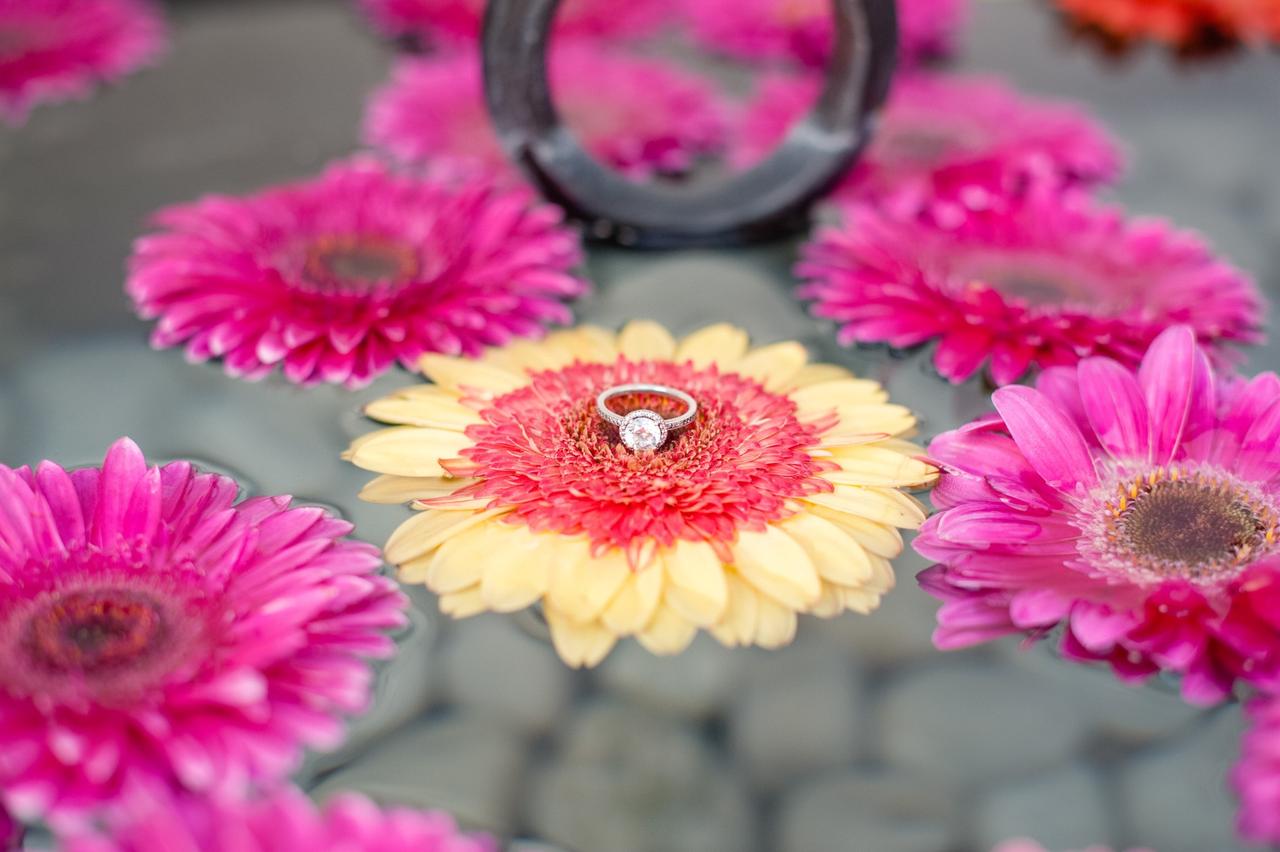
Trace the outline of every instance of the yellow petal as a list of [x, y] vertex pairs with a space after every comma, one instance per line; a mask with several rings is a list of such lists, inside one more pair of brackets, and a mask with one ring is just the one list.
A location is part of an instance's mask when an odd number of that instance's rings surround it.
[[616, 360], [619, 354], [614, 334], [602, 328], [594, 326], [580, 326], [574, 329], [554, 333], [548, 338], [548, 342], [570, 354], [570, 361], [577, 360], [586, 363], [610, 363]]
[[892, 564], [889, 560], [869, 553], [870, 560], [873, 570], [873, 578], [863, 587], [868, 591], [883, 594], [892, 590], [896, 584], [896, 578]]
[[614, 549], [594, 559], [585, 540], [573, 540], [560, 543], [556, 563], [552, 572], [548, 601], [551, 606], [578, 622], [587, 622], [598, 618], [631, 575], [625, 555], [620, 549]]
[[842, 587], [840, 591], [842, 603], [845, 609], [864, 615], [872, 613], [879, 608], [882, 598], [881, 593], [864, 589], [857, 589]]
[[523, 526], [505, 525], [512, 531], [504, 543], [495, 543], [495, 550], [483, 574], [481, 589], [486, 604], [493, 610], [499, 612], [513, 612], [526, 608], [542, 598], [548, 591], [554, 565], [562, 550], [556, 546], [554, 533], [536, 533]]
[[452, 593], [481, 582], [483, 573], [489, 563], [490, 555], [494, 549], [494, 537], [504, 534], [500, 524], [481, 524], [455, 534], [436, 549], [433, 553], [405, 565], [405, 570], [417, 570], [419, 561], [425, 563], [425, 582], [428, 588], [438, 594]]
[[808, 364], [792, 376], [787, 385], [787, 390], [791, 391], [817, 384], [854, 378], [852, 372], [843, 367], [831, 364], [817, 363], [815, 364]]
[[[510, 510], [502, 508], [482, 512], [437, 510], [427, 510], [407, 520], [394, 531], [384, 549], [387, 560], [393, 564], [407, 568], [410, 562], [428, 554], [449, 539], [478, 525], [485, 524]], [[421, 577], [406, 578], [406, 582], [419, 582]]]
[[832, 456], [841, 469], [823, 473], [822, 477], [839, 484], [897, 487], [911, 487], [922, 486], [936, 479], [938, 472], [932, 465], [890, 449], [885, 449], [877, 444], [853, 448], [845, 448], [843, 452]]
[[838, 425], [822, 435], [822, 445], [837, 445], [845, 443], [866, 443], [865, 437], [871, 436], [876, 440], [908, 434], [915, 429], [916, 419], [913, 413], [903, 406], [894, 404], [869, 404], [839, 404], [835, 407], [839, 420]]
[[876, 555], [887, 558], [895, 558], [902, 553], [904, 545], [901, 533], [893, 527], [842, 512], [818, 506], [811, 506], [812, 512], [838, 525], [861, 545], [871, 555]]
[[817, 505], [865, 518], [872, 521], [909, 529], [916, 529], [925, 521], [926, 514], [921, 504], [909, 496], [893, 489], [840, 485], [836, 485], [834, 492], [809, 495], [801, 499]]
[[822, 592], [818, 602], [809, 610], [809, 614], [826, 619], [835, 617], [844, 611], [844, 606], [840, 592], [840, 586], [824, 581]]
[[466, 589], [453, 593], [442, 595], [439, 600], [439, 605], [441, 612], [454, 618], [460, 619], [470, 617], [486, 611], [486, 606], [478, 586], [473, 586]]
[[767, 389], [774, 391], [780, 391], [808, 361], [808, 352], [802, 344], [795, 342], [783, 342], [752, 350], [733, 367], [733, 372], [756, 380]]
[[470, 425], [481, 422], [479, 415], [473, 410], [462, 405], [454, 394], [437, 387], [423, 384], [424, 392], [397, 394], [378, 400], [367, 405], [364, 410], [365, 415], [375, 420], [387, 423], [434, 428], [460, 432]]
[[521, 375], [481, 361], [435, 354], [426, 354], [420, 360], [420, 368], [426, 377], [439, 386], [460, 394], [473, 395], [483, 398], [490, 398], [510, 392], [528, 384], [528, 379]]
[[343, 456], [360, 468], [380, 473], [417, 477], [430, 477], [447, 475], [438, 462], [442, 459], [456, 458], [462, 450], [472, 445], [472, 441], [460, 432], [404, 426], [377, 431], [356, 439]]
[[735, 573], [729, 573], [727, 577], [729, 589], [729, 602], [721, 622], [711, 629], [713, 636], [724, 645], [734, 647], [748, 644], [753, 641], [756, 633], [760, 597], [753, 587]]
[[802, 546], [823, 579], [845, 585], [854, 586], [872, 580], [873, 569], [865, 551], [850, 535], [836, 525], [810, 512], [802, 512], [779, 523], [778, 527]]
[[446, 497], [459, 490], [475, 483], [475, 479], [454, 479], [435, 477], [411, 477], [392, 475], [381, 475], [366, 484], [359, 494], [360, 498], [368, 502], [380, 504], [400, 504], [420, 500], [426, 500]]
[[524, 375], [530, 372], [557, 370], [573, 362], [573, 355], [566, 349], [556, 345], [549, 340], [537, 341], [517, 340], [498, 348], [491, 349], [485, 352], [484, 362], [517, 375]]
[[684, 338], [678, 345], [674, 360], [679, 363], [690, 361], [697, 367], [705, 367], [715, 363], [723, 371], [731, 370], [747, 351], [750, 339], [744, 330], [728, 324], [718, 324], [701, 329]]
[[806, 609], [819, 599], [821, 584], [815, 567], [803, 548], [779, 529], [767, 525], [763, 532], [743, 531], [734, 547], [735, 565], [740, 575], [760, 591], [795, 609]]
[[696, 626], [668, 607], [659, 606], [647, 628], [637, 635], [638, 642], [650, 652], [659, 655], [670, 655], [677, 654], [685, 650], [695, 637], [697, 630]]
[[676, 343], [673, 337], [662, 325], [649, 321], [633, 321], [624, 327], [618, 336], [617, 345], [623, 355], [632, 360], [654, 360], [669, 361], [675, 353]]
[[728, 589], [723, 565], [709, 544], [680, 541], [662, 555], [666, 573], [665, 602], [672, 609], [697, 626], [708, 627], [721, 619], [728, 602]]
[[839, 406], [880, 405], [888, 401], [888, 393], [879, 383], [869, 380], [845, 379], [815, 384], [792, 392], [788, 395], [797, 405], [800, 418], [805, 420], [835, 412]]
[[662, 566], [655, 562], [645, 568], [632, 572], [602, 614], [601, 619], [609, 629], [620, 635], [631, 635], [644, 629], [651, 619], [661, 598], [665, 580]]
[[755, 644], [767, 649], [775, 649], [791, 643], [794, 639], [797, 627], [797, 616], [795, 611], [765, 595], [760, 597], [758, 617], [754, 639]]
[[544, 612], [550, 631], [554, 647], [563, 661], [572, 668], [594, 667], [607, 655], [616, 642], [617, 636], [598, 622], [578, 622], [549, 606], [545, 606]]

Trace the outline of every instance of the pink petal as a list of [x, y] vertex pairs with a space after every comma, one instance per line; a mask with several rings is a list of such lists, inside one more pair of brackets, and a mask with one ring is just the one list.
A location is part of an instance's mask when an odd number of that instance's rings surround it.
[[1111, 359], [1095, 357], [1083, 360], [1079, 366], [1079, 388], [1085, 413], [1101, 445], [1114, 457], [1120, 459], [1145, 459], [1148, 455], [1148, 418], [1141, 387], [1133, 373]]
[[1034, 469], [1047, 484], [1065, 493], [1074, 493], [1097, 484], [1097, 476], [1089, 449], [1079, 430], [1066, 413], [1036, 389], [1019, 386], [1009, 386], [995, 391], [993, 401], [1018, 446]]
[[1144, 390], [1149, 416], [1149, 428], [1150, 462], [1160, 465], [1168, 463], [1178, 451], [1194, 400], [1198, 350], [1194, 334], [1187, 326], [1177, 326], [1164, 331], [1151, 345], [1139, 370], [1139, 380]]

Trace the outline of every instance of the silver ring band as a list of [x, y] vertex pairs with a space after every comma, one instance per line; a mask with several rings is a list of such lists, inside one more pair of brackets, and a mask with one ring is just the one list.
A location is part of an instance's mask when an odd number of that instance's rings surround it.
[[[630, 449], [637, 451], [658, 449], [665, 443], [670, 433], [688, 425], [697, 417], [698, 404], [691, 395], [679, 389], [657, 384], [627, 384], [610, 387], [600, 393], [596, 401], [596, 407], [603, 420], [617, 428], [623, 444]], [[684, 404], [686, 410], [675, 418], [664, 418], [655, 412], [645, 409], [638, 409], [623, 415], [612, 410], [608, 403], [617, 397], [629, 394], [651, 394], [663, 396], [677, 400]]]

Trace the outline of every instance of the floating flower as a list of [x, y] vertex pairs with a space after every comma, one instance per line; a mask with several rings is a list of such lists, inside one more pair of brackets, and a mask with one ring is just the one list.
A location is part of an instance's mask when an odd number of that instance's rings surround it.
[[[707, 47], [731, 56], [755, 62], [784, 60], [815, 68], [825, 68], [835, 38], [830, 0], [690, 0], [687, 11], [696, 38]], [[950, 54], [968, 11], [968, 0], [901, 0], [897, 3], [900, 50], [903, 59], [910, 64]]]
[[845, 224], [824, 230], [807, 248], [798, 272], [806, 281], [801, 295], [814, 301], [813, 313], [839, 322], [841, 343], [883, 343], [901, 349], [936, 341], [933, 363], [942, 375], [955, 383], [967, 380], [988, 363], [990, 376], [998, 385], [1014, 382], [1032, 367], [1069, 365], [1088, 355], [1105, 355], [1130, 366], [1136, 364], [1151, 341], [1167, 326], [1181, 322], [1192, 326], [1201, 342], [1221, 351], [1226, 345], [1258, 342], [1262, 310], [1260, 298], [1248, 276], [1217, 258], [1196, 236], [1155, 220], [1127, 220], [1119, 210], [1098, 205], [1082, 193], [1065, 193], [1041, 186], [1008, 207], [971, 215], [954, 228], [927, 217], [906, 217], [862, 204], [849, 207]]
[[165, 26], [157, 11], [145, 0], [9, 0], [0, 3], [0, 120], [15, 125], [23, 122], [30, 108], [37, 103], [86, 97], [97, 85], [123, 77], [155, 59], [166, 43]]
[[[867, 149], [834, 192], [839, 199], [871, 201], [909, 210], [925, 205], [953, 208], [949, 215], [962, 217], [968, 209], [987, 210], [999, 200], [1022, 191], [1029, 180], [1036, 179], [1067, 185], [1093, 185], [1113, 180], [1121, 170], [1122, 158], [1116, 143], [1102, 126], [1073, 104], [1029, 98], [995, 78], [917, 72], [898, 78]], [[733, 155], [737, 165], [748, 166], [772, 152], [799, 118], [810, 110], [821, 85], [816, 76], [775, 75], [765, 79], [742, 120], [741, 144]]]
[[376, 548], [343, 539], [352, 526], [317, 508], [291, 507], [289, 497], [260, 497], [236, 503], [237, 485], [226, 477], [198, 472], [186, 461], [148, 468], [137, 446], [124, 438], [111, 448], [102, 466], [71, 471], [45, 461], [34, 470], [0, 467], [0, 789], [0, 802], [17, 818], [57, 817], [106, 803], [130, 783], [149, 780], [213, 794], [237, 792], [253, 779], [275, 779], [294, 768], [302, 747], [330, 748], [342, 740], [341, 716], [365, 709], [372, 674], [364, 658], [389, 656], [394, 646], [384, 631], [402, 625], [404, 601], [392, 582], [375, 574], [381, 563]]
[[1149, 40], [1165, 44], [1185, 54], [1213, 52], [1242, 41], [1257, 41], [1280, 36], [1280, 3], [1275, 0], [1056, 0], [1058, 7], [1079, 31], [1100, 38], [1107, 47], [1122, 51], [1136, 42]]
[[1239, 828], [1241, 836], [1252, 842], [1272, 845], [1280, 843], [1280, 699], [1273, 697], [1262, 697], [1254, 700], [1249, 706], [1248, 713], [1254, 727], [1243, 737], [1241, 761], [1233, 773], [1233, 782], [1241, 801]]
[[582, 294], [588, 286], [568, 271], [580, 261], [579, 240], [561, 225], [558, 208], [534, 204], [525, 190], [497, 190], [482, 180], [450, 185], [396, 174], [372, 160], [357, 159], [335, 165], [318, 178], [240, 198], [214, 197], [161, 211], [155, 219], [160, 231], [137, 241], [126, 288], [143, 318], [158, 318], [151, 345], [160, 348], [184, 344], [191, 361], [221, 358], [227, 374], [259, 380], [279, 366], [288, 380], [307, 385], [325, 381], [358, 388], [399, 362], [409, 368], [423, 352], [475, 355], [487, 345], [540, 333], [546, 322], [568, 322], [572, 316], [561, 300]]
[[[636, 321], [616, 335], [591, 326], [554, 334], [541, 344], [517, 343], [473, 361], [426, 355], [421, 369], [434, 384], [410, 388], [368, 407], [370, 418], [400, 425], [361, 437], [346, 454], [357, 466], [383, 474], [361, 493], [370, 502], [407, 503], [422, 511], [393, 534], [387, 550], [405, 582], [422, 583], [441, 596], [442, 611], [460, 618], [488, 610], [511, 612], [540, 603], [559, 654], [572, 666], [597, 664], [621, 636], [635, 635], [654, 654], [679, 653], [702, 627], [728, 645], [781, 646], [793, 638], [798, 612], [830, 617], [846, 610], [871, 612], [894, 583], [890, 561], [902, 548], [897, 527], [914, 528], [924, 519], [919, 503], [898, 489], [929, 484], [937, 472], [915, 457], [921, 450], [901, 439], [916, 426], [910, 411], [889, 403], [882, 387], [835, 366], [808, 364], [804, 348], [795, 342], [750, 349], [744, 331], [715, 325], [678, 342], [660, 325]], [[657, 451], [629, 451], [595, 410], [597, 394], [613, 386], [640, 382], [682, 389], [700, 405], [696, 420]], [[677, 416], [670, 399], [633, 394], [635, 403], [668, 417]]]
[[[557, 105], [567, 126], [582, 137], [584, 146], [603, 163], [632, 177], [683, 173], [701, 157], [721, 150], [727, 134], [727, 108], [714, 85], [668, 61], [627, 55], [612, 47], [595, 43], [573, 43], [560, 46], [551, 52], [551, 77]], [[365, 142], [386, 150], [405, 162], [428, 164], [443, 172], [515, 173], [498, 140], [485, 105], [481, 65], [473, 50], [400, 61], [389, 84], [372, 98], [365, 122]]]
[[[380, 30], [388, 35], [408, 38], [421, 43], [475, 42], [480, 36], [486, 0], [358, 0], [360, 6]], [[631, 0], [623, 5], [611, 0], [563, 0], [556, 16], [556, 34], [560, 36], [615, 37], [637, 37], [649, 35], [669, 19], [675, 8], [671, 0]]]
[[111, 817], [107, 831], [77, 830], [63, 845], [65, 852], [300, 852], [497, 852], [497, 844], [485, 836], [462, 834], [451, 816], [439, 811], [426, 812], [400, 808], [383, 810], [366, 797], [348, 793], [332, 798], [321, 810], [299, 790], [288, 788], [244, 804], [220, 803], [193, 796], [176, 797], [162, 790], [131, 790], [127, 806]]
[[1280, 686], [1280, 557], [1275, 544], [1280, 509], [1280, 378], [1270, 372], [1244, 384], [1217, 377], [1189, 327], [1174, 327], [1158, 337], [1136, 372], [1109, 358], [1089, 357], [1076, 366], [1047, 369], [1034, 389], [1016, 385], [995, 391], [996, 414], [936, 438], [928, 453], [945, 471], [933, 498], [941, 512], [929, 520], [914, 545], [920, 553], [941, 563], [920, 575], [923, 587], [944, 601], [934, 642], [943, 649], [964, 647], [1011, 633], [1040, 638], [1061, 627], [1063, 651], [1072, 659], [1109, 661], [1123, 679], [1138, 681], [1161, 669], [1182, 674], [1184, 696], [1204, 704], [1226, 697], [1238, 678], [1268, 689]]

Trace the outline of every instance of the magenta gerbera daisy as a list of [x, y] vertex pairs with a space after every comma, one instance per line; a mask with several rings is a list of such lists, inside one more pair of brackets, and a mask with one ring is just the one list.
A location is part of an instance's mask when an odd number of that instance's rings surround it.
[[[632, 177], [684, 173], [701, 157], [721, 150], [727, 133], [727, 108], [715, 85], [665, 60], [630, 55], [601, 44], [584, 42], [559, 45], [551, 54], [551, 78], [557, 104], [569, 129], [581, 136], [585, 147], [602, 162]], [[372, 98], [365, 122], [365, 141], [407, 162], [424, 163], [439, 171], [514, 174], [490, 121], [484, 99], [481, 64], [475, 51], [401, 60], [389, 84]]]
[[[833, 18], [829, 0], [690, 0], [687, 10], [695, 37], [708, 48], [752, 62], [786, 61], [816, 68], [825, 67], [834, 39]], [[968, 0], [899, 0], [897, 5], [900, 49], [904, 61], [912, 63], [949, 54], [968, 11]]]
[[[406, 37], [422, 43], [474, 42], [480, 37], [486, 0], [356, 0], [378, 29], [390, 36]], [[630, 0], [624, 4], [612, 0], [563, 0], [556, 17], [556, 34], [564, 36], [614, 37], [638, 37], [650, 34], [668, 20], [675, 9], [673, 0]]]
[[248, 803], [219, 803], [195, 796], [175, 796], [161, 789], [131, 790], [126, 806], [113, 815], [104, 831], [79, 829], [63, 843], [65, 852], [302, 852], [497, 852], [497, 844], [487, 836], [464, 834], [447, 813], [396, 808], [381, 809], [364, 795], [340, 794], [320, 809], [300, 791], [289, 787]]
[[1129, 220], [1117, 209], [1102, 206], [1082, 193], [1066, 193], [1041, 185], [1009, 205], [968, 216], [954, 228], [929, 217], [905, 216], [864, 204], [850, 205], [844, 225], [823, 230], [805, 250], [798, 272], [806, 281], [800, 293], [813, 301], [813, 313], [839, 322], [841, 343], [881, 343], [901, 349], [936, 341], [932, 364], [950, 381], [963, 382], [989, 363], [989, 375], [998, 385], [1014, 382], [1030, 368], [1072, 364], [1089, 355], [1104, 355], [1133, 366], [1156, 335], [1171, 324], [1185, 323], [1220, 357], [1226, 345], [1258, 342], [1262, 310], [1261, 299], [1248, 276], [1216, 257], [1198, 237], [1155, 220]]
[[68, 471], [47, 460], [34, 469], [0, 467], [0, 786], [0, 803], [18, 818], [57, 817], [108, 802], [132, 781], [151, 780], [209, 793], [236, 792], [255, 779], [274, 779], [294, 768], [302, 747], [334, 747], [342, 737], [341, 716], [365, 709], [372, 673], [365, 659], [389, 656], [394, 646], [385, 631], [403, 624], [404, 599], [391, 581], [376, 574], [381, 558], [374, 547], [344, 539], [353, 527], [318, 508], [293, 507], [288, 497], [261, 497], [237, 502], [237, 483], [223, 476], [198, 472], [186, 461], [148, 468], [137, 445], [124, 438], [111, 448], [102, 466]]
[[946, 471], [933, 498], [940, 512], [928, 521], [916, 542], [918, 552], [941, 563], [920, 575], [925, 588], [944, 601], [934, 642], [941, 648], [958, 648], [1016, 632], [1039, 638], [1061, 628], [1063, 651], [1072, 658], [1109, 661], [1122, 678], [1139, 680], [1161, 669], [1182, 674], [1185, 697], [1207, 703], [1228, 695], [1237, 678], [1268, 689], [1280, 686], [1280, 554], [1275, 547], [1280, 506], [1280, 378], [1268, 372], [1246, 383], [1217, 377], [1191, 329], [1180, 325], [1160, 334], [1136, 371], [1108, 358], [1090, 357], [1076, 366], [1047, 369], [1033, 388], [1012, 385], [995, 392], [996, 414], [936, 438], [928, 453]]
[[0, 0], [0, 121], [20, 124], [35, 103], [85, 97], [96, 85], [122, 77], [156, 58], [166, 42], [165, 26], [157, 11], [146, 0]]
[[1280, 844], [1280, 698], [1272, 697], [1256, 698], [1249, 706], [1248, 712], [1253, 728], [1242, 738], [1241, 759], [1233, 774], [1233, 783], [1241, 801], [1239, 829], [1242, 838], [1259, 843]]
[[559, 208], [535, 204], [525, 189], [497, 189], [481, 180], [445, 184], [394, 173], [371, 159], [356, 159], [335, 165], [319, 177], [240, 198], [214, 197], [161, 211], [154, 219], [160, 231], [137, 241], [126, 286], [141, 316], [158, 319], [151, 341], [158, 349], [183, 344], [191, 361], [221, 358], [228, 374], [257, 380], [279, 367], [290, 381], [308, 385], [323, 382], [362, 386], [398, 362], [411, 369], [423, 353], [471, 354], [516, 336], [537, 336], [547, 322], [564, 323], [572, 316], [561, 300], [583, 294], [588, 285], [569, 272], [581, 259], [578, 236], [562, 226]]
[[[866, 152], [835, 189], [838, 199], [865, 200], [910, 210], [928, 204], [936, 213], [960, 219], [969, 209], [986, 210], [1005, 197], [1020, 192], [1031, 178], [1069, 185], [1093, 185], [1113, 180], [1121, 171], [1122, 158], [1117, 144], [1103, 127], [1080, 108], [1064, 102], [1036, 99], [1019, 93], [997, 78], [919, 72], [899, 77]], [[747, 166], [769, 154], [816, 99], [821, 83], [815, 75], [775, 75], [765, 79], [742, 121], [741, 141], [733, 156], [737, 165]]]

